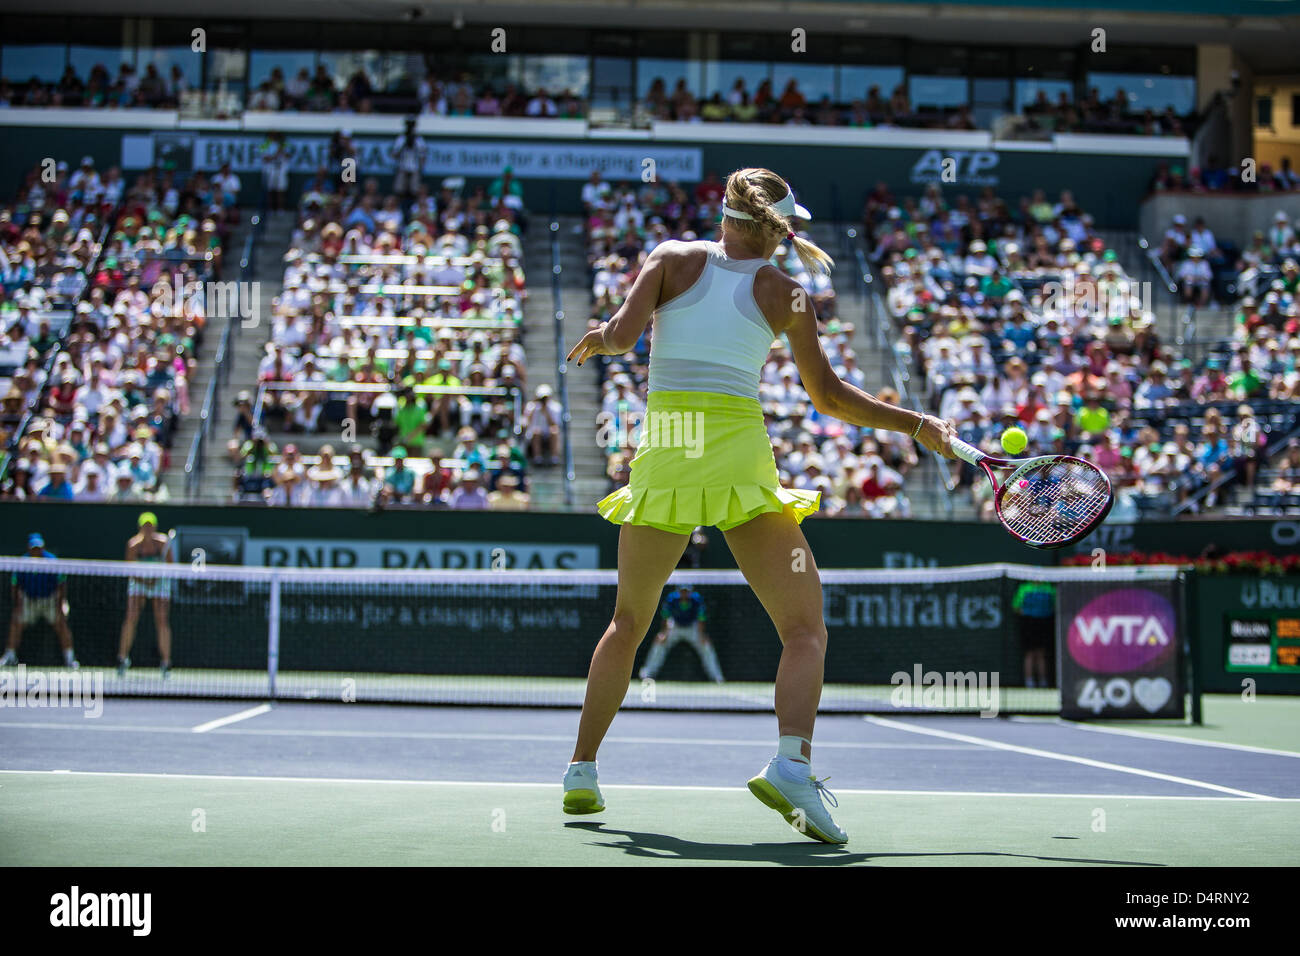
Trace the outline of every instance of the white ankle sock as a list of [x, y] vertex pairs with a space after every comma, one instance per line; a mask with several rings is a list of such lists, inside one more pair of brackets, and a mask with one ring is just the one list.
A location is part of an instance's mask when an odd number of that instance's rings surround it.
[[793, 735], [779, 736], [778, 751], [778, 756], [801, 763], [805, 765], [810, 765], [810, 759], [802, 754], [802, 745], [806, 743], [811, 747], [811, 742], [804, 738]]

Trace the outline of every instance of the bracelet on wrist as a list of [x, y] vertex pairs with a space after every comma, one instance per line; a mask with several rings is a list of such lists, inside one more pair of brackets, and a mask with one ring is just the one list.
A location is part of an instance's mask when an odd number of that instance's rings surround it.
[[925, 424], [925, 416], [922, 412], [919, 419], [918, 424], [911, 436], [913, 440], [917, 439]]

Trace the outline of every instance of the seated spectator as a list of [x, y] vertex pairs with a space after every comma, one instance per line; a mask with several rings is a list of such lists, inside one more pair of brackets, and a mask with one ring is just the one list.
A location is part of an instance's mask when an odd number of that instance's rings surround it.
[[399, 446], [392, 449], [393, 464], [384, 477], [381, 495], [386, 504], [401, 504], [409, 502], [414, 492], [416, 475], [407, 465], [407, 450]]
[[40, 491], [39, 497], [45, 499], [71, 501], [75, 499], [75, 493], [73, 487], [67, 480], [67, 466], [57, 462], [48, 467], [48, 481]]
[[555, 465], [559, 463], [560, 424], [562, 411], [559, 402], [554, 399], [549, 385], [541, 385], [536, 388], [535, 398], [525, 405], [522, 422], [525, 440], [529, 448], [530, 460], [534, 465]]
[[238, 454], [238, 465], [234, 479], [235, 501], [240, 500], [244, 496], [251, 496], [264, 501], [271, 489], [272, 477], [276, 466], [274, 461], [277, 451], [275, 444], [269, 441], [266, 430], [260, 426], [252, 430], [250, 438], [241, 445]]
[[274, 506], [298, 506], [306, 503], [309, 491], [306, 469], [296, 445], [288, 443], [285, 447], [280, 460], [272, 470], [270, 478], [271, 485], [268, 503]]
[[448, 499], [448, 506], [454, 510], [481, 510], [489, 507], [489, 497], [481, 483], [482, 474], [477, 467], [472, 467], [465, 470], [456, 486], [451, 492]]
[[1213, 275], [1209, 262], [1205, 259], [1205, 253], [1200, 247], [1192, 246], [1187, 251], [1187, 258], [1178, 264], [1174, 274], [1179, 290], [1180, 296], [1184, 302], [1204, 308], [1210, 303]]

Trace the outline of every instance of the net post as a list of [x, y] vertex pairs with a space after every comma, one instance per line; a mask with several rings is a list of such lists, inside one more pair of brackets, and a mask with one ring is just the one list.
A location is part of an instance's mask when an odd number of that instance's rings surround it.
[[268, 601], [268, 638], [267, 655], [268, 677], [268, 694], [270, 699], [276, 699], [276, 681], [278, 670], [280, 635], [280, 575], [273, 574], [270, 579]]
[[1185, 624], [1184, 629], [1184, 652], [1187, 658], [1186, 669], [1190, 699], [1190, 723], [1199, 726], [1203, 724], [1201, 677], [1201, 667], [1198, 659], [1200, 642], [1196, 625], [1197, 617], [1193, 612], [1196, 594], [1196, 572], [1194, 568], [1186, 568], [1181, 575], [1181, 601]]

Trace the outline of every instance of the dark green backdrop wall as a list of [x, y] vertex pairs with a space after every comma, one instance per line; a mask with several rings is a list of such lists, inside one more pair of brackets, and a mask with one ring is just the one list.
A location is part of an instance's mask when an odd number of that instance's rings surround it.
[[[996, 523], [810, 518], [802, 525], [819, 566], [831, 568], [930, 567], [996, 562], [1051, 564], [1070, 554], [1090, 554], [1099, 547], [1115, 557], [1137, 551], [1197, 556], [1210, 544], [1229, 550], [1264, 550], [1281, 554], [1294, 552], [1300, 544], [1300, 521], [1249, 519], [1106, 524], [1075, 548], [1060, 552], [1039, 552], [1016, 544]], [[617, 529], [597, 515], [541, 512], [497, 513], [420, 510], [378, 512], [226, 506], [159, 505], [153, 508], [164, 527], [239, 528], [255, 539], [331, 541], [390, 541], [407, 543], [476, 542], [489, 549], [495, 544], [531, 544], [553, 548], [596, 548], [598, 568], [616, 566]], [[69, 558], [120, 559], [143, 506], [40, 502], [0, 504], [0, 553], [21, 553], [27, 532], [42, 531], [52, 551]], [[711, 544], [706, 553], [706, 567], [734, 568], [721, 533], [710, 531]], [[332, 563], [327, 551], [320, 561]], [[579, 566], [571, 559], [560, 566]]]
[[[602, 139], [597, 142], [544, 141], [556, 145], [633, 147], [653, 156], [656, 148], [701, 148], [704, 169], [725, 174], [737, 168], [758, 165], [773, 167], [793, 183], [802, 201], [819, 217], [830, 218], [837, 207], [845, 221], [859, 217], [865, 193], [881, 180], [897, 193], [917, 194], [923, 187], [912, 179], [917, 164], [934, 151], [957, 159], [957, 183], [944, 186], [946, 192], [976, 194], [990, 177], [996, 178], [996, 191], [1013, 199], [1042, 187], [1053, 197], [1063, 189], [1071, 189], [1083, 208], [1091, 212], [1101, 228], [1136, 229], [1139, 205], [1161, 157], [1033, 151], [989, 150], [972, 170], [972, 150], [748, 143], [699, 143], [636, 139]], [[12, 195], [25, 173], [47, 156], [76, 165], [83, 154], [93, 155], [101, 168], [120, 163], [122, 136], [150, 132], [143, 130], [4, 126], [0, 116], [0, 194]], [[529, 208], [549, 215], [553, 200], [558, 213], [580, 212], [581, 181], [570, 179], [528, 179], [524, 183]], [[244, 204], [261, 202], [261, 178], [254, 172], [241, 172]], [[389, 143], [390, 138], [357, 136], [358, 143]], [[293, 189], [299, 188], [306, 177], [295, 175]], [[295, 133], [295, 138], [327, 138]], [[387, 185], [388, 177], [380, 175], [381, 185]], [[485, 181], [469, 179], [470, 187]]]

